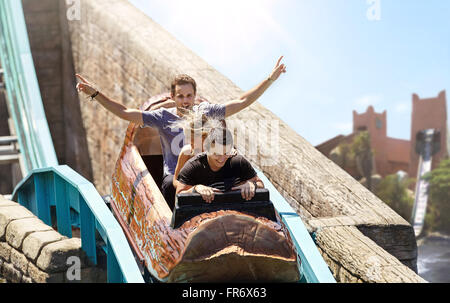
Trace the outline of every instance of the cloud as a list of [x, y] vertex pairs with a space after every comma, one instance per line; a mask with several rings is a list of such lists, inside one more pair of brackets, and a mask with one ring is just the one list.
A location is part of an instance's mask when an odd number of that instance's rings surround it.
[[159, 0], [149, 3], [143, 0], [133, 0], [130, 2], [138, 4], [148, 13], [150, 17], [157, 16], [157, 22], [162, 23], [165, 28], [177, 37], [183, 37], [184, 42], [198, 47], [197, 51], [203, 58], [214, 66], [223, 66], [229, 64], [236, 65], [239, 61], [250, 60], [257, 62], [261, 62], [271, 47], [275, 47], [281, 42], [291, 45], [295, 43], [295, 39], [274, 19], [273, 14], [277, 0], [232, 0], [222, 1], [200, 0], [179, 0], [165, 1]]

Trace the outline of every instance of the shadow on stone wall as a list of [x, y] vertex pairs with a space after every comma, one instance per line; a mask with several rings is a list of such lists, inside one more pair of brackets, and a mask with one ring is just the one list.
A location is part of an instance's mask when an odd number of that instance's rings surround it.
[[88, 180], [93, 182], [91, 163], [89, 156], [86, 132], [82, 122], [80, 106], [76, 89], [75, 70], [73, 64], [72, 49], [68, 29], [68, 22], [65, 12], [65, 2], [58, 0], [37, 1], [31, 0], [23, 0], [23, 5], [30, 45], [47, 120], [58, 160], [59, 164], [66, 164], [75, 170]]

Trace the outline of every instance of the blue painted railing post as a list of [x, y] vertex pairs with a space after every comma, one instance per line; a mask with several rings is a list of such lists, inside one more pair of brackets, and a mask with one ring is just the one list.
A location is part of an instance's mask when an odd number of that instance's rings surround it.
[[54, 185], [55, 201], [57, 201], [56, 205], [57, 221], [57, 227], [59, 233], [66, 236], [70, 238], [72, 237], [72, 233], [70, 215], [70, 204], [67, 195], [66, 186], [70, 186], [60, 177], [55, 175], [54, 181]]
[[107, 278], [108, 283], [122, 283], [123, 279], [120, 268], [118, 263], [114, 252], [112, 247], [109, 242], [107, 245], [107, 265], [108, 269]]
[[51, 226], [52, 224], [51, 220], [50, 207], [50, 195], [48, 192], [51, 175], [43, 173], [34, 175], [34, 179], [35, 201], [36, 205], [37, 215], [44, 223]]
[[27, 204], [27, 200], [25, 196], [24, 190], [23, 190], [19, 192], [18, 193], [17, 202], [22, 206], [23, 206], [29, 209], [28, 205]]
[[71, 185], [67, 184], [66, 191], [67, 198], [68, 200], [71, 224], [73, 226], [80, 228], [79, 219], [80, 208], [79, 193], [76, 187], [75, 187]]
[[82, 248], [86, 253], [92, 263], [95, 265], [97, 264], [96, 247], [96, 241], [95, 237], [96, 233], [95, 218], [81, 195], [79, 196], [80, 210], [81, 230]]

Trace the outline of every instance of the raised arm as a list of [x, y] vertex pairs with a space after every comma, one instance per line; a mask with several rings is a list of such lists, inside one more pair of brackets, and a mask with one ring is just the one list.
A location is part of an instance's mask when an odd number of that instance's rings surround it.
[[225, 104], [225, 117], [228, 117], [239, 112], [252, 104], [269, 88], [272, 83], [278, 79], [281, 74], [286, 72], [286, 67], [284, 64], [280, 64], [283, 57], [282, 55], [278, 60], [274, 68], [269, 77], [264, 80], [252, 89], [246, 92], [238, 99], [230, 101]]
[[77, 91], [82, 92], [88, 96], [92, 96], [97, 95], [93, 98], [102, 105], [102, 106], [115, 115], [125, 120], [138, 124], [142, 125], [143, 121], [142, 114], [143, 112], [137, 109], [130, 109], [119, 103], [109, 98], [100, 92], [99, 92], [85, 79], [80, 75], [76, 73], [76, 77], [82, 82], [77, 84]]

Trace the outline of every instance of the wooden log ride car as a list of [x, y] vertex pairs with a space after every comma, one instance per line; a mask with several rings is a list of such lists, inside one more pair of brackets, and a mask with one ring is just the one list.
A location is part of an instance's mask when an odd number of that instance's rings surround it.
[[[142, 268], [146, 269], [153, 279], [162, 282], [222, 282], [231, 281], [296, 282], [300, 280], [298, 255], [287, 228], [281, 221], [269, 199], [268, 190], [258, 190], [252, 201], [243, 201], [239, 192], [218, 194], [212, 204], [204, 203], [198, 194], [189, 195], [183, 194], [178, 196], [175, 208], [172, 213], [160, 190], [163, 172], [163, 161], [158, 131], [149, 127], [141, 127], [130, 122], [112, 179], [112, 195], [111, 208], [122, 227], [133, 250]], [[169, 95], [165, 94], [151, 98], [140, 108], [148, 111], [153, 106], [168, 99]], [[197, 104], [205, 99], [196, 99]]]

